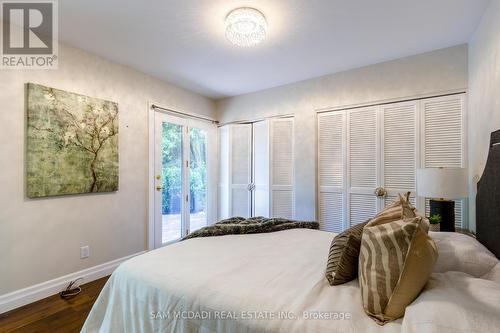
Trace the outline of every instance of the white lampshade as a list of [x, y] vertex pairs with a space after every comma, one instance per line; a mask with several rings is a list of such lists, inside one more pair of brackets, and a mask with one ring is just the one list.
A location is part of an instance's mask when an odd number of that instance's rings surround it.
[[460, 168], [426, 168], [417, 170], [417, 192], [418, 196], [430, 198], [458, 199], [463, 198], [468, 196], [467, 181], [467, 174], [466, 169]]

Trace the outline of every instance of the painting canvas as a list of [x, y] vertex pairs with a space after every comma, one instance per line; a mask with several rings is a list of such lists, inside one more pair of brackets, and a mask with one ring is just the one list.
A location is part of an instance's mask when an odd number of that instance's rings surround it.
[[27, 196], [31, 198], [70, 194], [118, 191], [118, 104], [109, 101], [85, 96], [35, 84], [29, 83], [27, 87], [28, 100], [27, 105]]

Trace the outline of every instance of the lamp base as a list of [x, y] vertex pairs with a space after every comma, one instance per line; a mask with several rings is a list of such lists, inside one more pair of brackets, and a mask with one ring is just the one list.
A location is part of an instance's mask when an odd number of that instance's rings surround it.
[[430, 216], [436, 215], [440, 215], [442, 218], [440, 225], [440, 231], [449, 232], [455, 232], [455, 202], [450, 200], [436, 199], [430, 199]]

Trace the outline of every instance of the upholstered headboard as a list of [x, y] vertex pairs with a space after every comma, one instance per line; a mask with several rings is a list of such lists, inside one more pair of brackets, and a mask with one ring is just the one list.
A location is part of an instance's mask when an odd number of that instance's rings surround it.
[[491, 133], [491, 138], [488, 157], [485, 169], [481, 178], [477, 185], [478, 190], [476, 200], [476, 238], [500, 259], [500, 130]]

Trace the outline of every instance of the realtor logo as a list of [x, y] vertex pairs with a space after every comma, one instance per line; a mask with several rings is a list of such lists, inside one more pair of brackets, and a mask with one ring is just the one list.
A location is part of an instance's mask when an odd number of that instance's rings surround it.
[[47, 0], [45, 1], [2, 1], [1, 6], [2, 29], [1, 54], [1, 68], [24, 69], [57, 69], [57, 2], [54, 0]]

